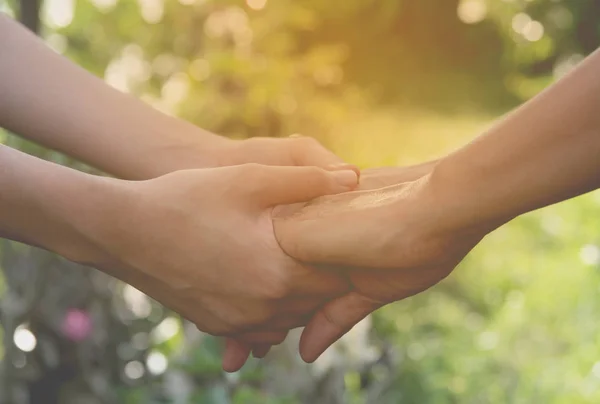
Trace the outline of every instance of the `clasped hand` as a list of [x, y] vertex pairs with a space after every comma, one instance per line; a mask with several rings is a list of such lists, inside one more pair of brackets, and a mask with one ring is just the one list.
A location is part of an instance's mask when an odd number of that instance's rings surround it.
[[[307, 322], [301, 338], [300, 353], [305, 361], [312, 362], [328, 347], [370, 313], [389, 303], [409, 297], [427, 289], [445, 278], [490, 229], [478, 228], [461, 228], [448, 219], [443, 203], [435, 198], [435, 190], [429, 175], [431, 164], [413, 167], [366, 170], [362, 175], [360, 186], [357, 191], [321, 197], [313, 201], [279, 208], [274, 218], [275, 232], [280, 245], [287, 254], [301, 261], [313, 264], [325, 274], [337, 274], [343, 276], [350, 285], [341, 296], [331, 295], [317, 310], [305, 313]], [[252, 348], [256, 357], [263, 357], [269, 346], [267, 338], [258, 344], [246, 344], [241, 333], [235, 340], [229, 339], [224, 360], [224, 369], [235, 370], [243, 365]], [[279, 337], [284, 337], [287, 330], [274, 323], [268, 323], [256, 329], [280, 332]]]
[[443, 279], [485, 234], [483, 230], [458, 228], [449, 222], [425, 169], [396, 169], [365, 171], [359, 189], [355, 172], [350, 170], [330, 171], [315, 167], [284, 167], [244, 164], [209, 169], [176, 171], [154, 179], [136, 182], [102, 179], [105, 194], [111, 194], [111, 222], [95, 222], [92, 215], [83, 234], [94, 235], [87, 245], [97, 246], [92, 253], [68, 258], [92, 265], [133, 285], [195, 323], [200, 330], [214, 335], [228, 337], [223, 363], [225, 370], [232, 371], [242, 366], [252, 349], [257, 357], [264, 356], [271, 346], [282, 342], [290, 329], [305, 326], [299, 351], [305, 361], [313, 361], [329, 346], [369, 313], [388, 303], [405, 298], [428, 288]]

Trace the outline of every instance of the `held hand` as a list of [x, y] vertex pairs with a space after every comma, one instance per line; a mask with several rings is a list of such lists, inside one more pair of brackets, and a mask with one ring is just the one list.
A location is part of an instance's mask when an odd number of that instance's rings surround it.
[[[316, 166], [330, 171], [343, 170], [353, 170], [358, 176], [359, 172], [357, 167], [346, 163], [313, 138], [295, 135], [288, 138], [252, 138], [244, 140], [234, 140], [209, 134], [189, 124], [188, 131], [183, 131], [183, 136], [177, 136], [166, 143], [169, 146], [159, 147], [157, 155], [150, 154], [148, 158], [142, 158], [140, 163], [141, 167], [133, 172], [127, 177], [146, 179], [166, 174], [174, 171], [206, 167], [224, 167], [252, 163], [279, 166]], [[254, 350], [255, 356], [265, 356], [271, 344], [264, 342], [270, 340], [280, 342], [285, 339], [288, 331], [278, 331], [265, 334], [258, 333], [246, 334], [227, 341], [227, 353], [224, 360], [224, 369], [235, 369], [242, 366], [250, 350]], [[249, 340], [257, 343], [243, 343]]]
[[463, 228], [454, 222], [444, 207], [444, 201], [437, 199], [430, 183], [430, 176], [426, 175], [418, 180], [377, 190], [355, 192], [319, 198], [293, 213], [289, 211], [275, 220], [276, 236], [282, 247], [289, 255], [302, 261], [322, 264], [345, 272], [353, 286], [351, 291], [326, 303], [314, 316], [303, 332], [300, 349], [303, 359], [311, 363], [328, 347], [368, 314], [388, 303], [406, 298], [429, 288], [447, 276], [464, 257], [491, 229], [487, 227], [475, 228]]
[[[361, 172], [360, 182], [357, 190], [370, 190], [382, 188], [392, 185], [416, 180], [431, 172], [437, 161], [431, 161], [417, 165], [402, 167], [387, 167], [367, 169]], [[255, 358], [261, 358], [265, 356], [271, 348], [271, 344], [264, 342], [273, 335], [268, 334], [263, 337], [259, 332], [254, 335], [256, 343], [250, 345], [242, 342], [240, 338], [235, 339], [231, 338], [227, 339], [225, 353], [223, 361], [223, 368], [231, 370], [238, 370], [245, 362], [251, 350]], [[301, 203], [277, 207], [277, 217], [285, 217], [294, 213], [302, 209], [307, 203]], [[287, 334], [286, 331], [279, 331], [280, 341], [284, 340]], [[257, 139], [260, 144], [263, 140]]]
[[[325, 273], [300, 264], [282, 251], [274, 236], [271, 213], [273, 206], [307, 200], [322, 195], [349, 191], [356, 185], [357, 177], [352, 171], [329, 172], [315, 167], [272, 167], [251, 164], [232, 167], [175, 172], [152, 180], [137, 182], [106, 180], [117, 203], [110, 205], [108, 221], [86, 223], [101, 254], [93, 257], [75, 257], [77, 261], [89, 263], [128, 282], [195, 323], [200, 330], [216, 335], [227, 336], [246, 332], [251, 343], [253, 329], [267, 322], [274, 327], [285, 330], [306, 324], [306, 315], [323, 303], [326, 298], [344, 293], [349, 285], [345, 279], [332, 273]], [[271, 341], [263, 335], [265, 343], [278, 343], [280, 336]]]
[[[125, 178], [149, 179], [175, 171], [180, 170], [211, 167], [222, 167], [253, 163], [274, 166], [316, 166], [330, 171], [348, 169], [359, 173], [357, 167], [346, 163], [340, 158], [324, 147], [316, 139], [296, 135], [286, 138], [252, 138], [244, 140], [234, 140], [206, 133], [200, 129], [192, 126], [191, 133], [186, 132], [179, 138], [170, 141], [169, 145], [157, 148], [156, 153], [151, 153], [140, 162], [141, 168]], [[206, 137], [212, 140], [207, 142]]]
[[324, 147], [314, 138], [297, 135], [293, 135], [287, 138], [267, 138], [259, 137], [238, 141], [234, 140], [229, 142], [224, 148], [222, 154], [221, 165], [225, 166], [249, 163], [257, 163], [266, 165], [287, 166], [314, 166], [329, 170], [351, 169], [358, 173], [358, 169], [354, 166], [346, 163], [339, 157]]

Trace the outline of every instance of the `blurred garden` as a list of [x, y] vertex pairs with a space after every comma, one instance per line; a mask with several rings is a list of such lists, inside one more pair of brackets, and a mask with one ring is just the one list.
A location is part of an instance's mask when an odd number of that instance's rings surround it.
[[[221, 342], [199, 331], [131, 286], [41, 251], [2, 240], [0, 250], [0, 337], [0, 403], [84, 404], [88, 403], [293, 404], [424, 404], [537, 403], [560, 404], [600, 403], [600, 280], [600, 190], [520, 217], [488, 236], [444, 282], [417, 296], [385, 307], [360, 324], [313, 365], [303, 364], [297, 352], [298, 334], [293, 334], [262, 361], [251, 359], [240, 372], [228, 374], [221, 372]], [[600, 0], [43, 0], [0, 0], [0, 11], [27, 22], [55, 50], [122, 91], [129, 92], [166, 113], [179, 116], [215, 133], [235, 138], [287, 136], [296, 133], [312, 136], [360, 168], [412, 164], [443, 156], [481, 133], [493, 122], [558, 79], [600, 45]], [[91, 168], [0, 130], [0, 142], [41, 157], [84, 170]]]

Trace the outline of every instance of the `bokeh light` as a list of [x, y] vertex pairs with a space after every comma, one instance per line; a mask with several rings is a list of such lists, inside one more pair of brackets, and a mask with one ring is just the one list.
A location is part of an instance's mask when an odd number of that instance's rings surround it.
[[154, 375], [158, 375], [163, 374], [166, 370], [168, 366], [168, 361], [165, 355], [157, 351], [152, 351], [148, 356], [146, 361], [147, 367], [149, 372]]
[[47, 0], [43, 2], [43, 10], [46, 22], [53, 27], [58, 28], [66, 27], [72, 22], [74, 14], [74, 0]]
[[487, 14], [487, 8], [486, 3], [482, 0], [463, 0], [458, 4], [457, 14], [460, 20], [465, 23], [470, 24], [475, 24], [480, 22], [484, 20]]
[[267, 0], [246, 0], [246, 2], [251, 9], [255, 10], [259, 10], [263, 9], [266, 5], [267, 4]]
[[159, 344], [168, 340], [172, 338], [179, 332], [180, 328], [179, 322], [176, 318], [172, 317], [168, 317], [161, 322], [152, 332], [152, 338], [155, 344]]
[[14, 334], [13, 340], [15, 344], [21, 351], [26, 352], [31, 352], [36, 348], [37, 344], [37, 340], [34, 334], [25, 326], [21, 324], [16, 330]]
[[[280, 137], [296, 132], [315, 137], [342, 158], [363, 168], [416, 164], [446, 155], [488, 129], [496, 120], [571, 71], [599, 44], [595, 0], [531, 0], [383, 1], [154, 0], [46, 0], [42, 10], [44, 40], [53, 49], [117, 88], [172, 116], [178, 116], [212, 132], [239, 139], [255, 136]], [[16, 390], [53, 378], [55, 369], [70, 369], [61, 393], [70, 397], [74, 385], [98, 401], [131, 403], [146, 402], [286, 402], [286, 397], [298, 398], [298, 402], [327, 402], [323, 397], [350, 403], [486, 403], [515, 402], [588, 404], [600, 402], [599, 326], [595, 320], [600, 309], [600, 237], [598, 221], [600, 191], [517, 218], [488, 236], [448, 279], [426, 292], [387, 307], [366, 318], [315, 363], [308, 366], [297, 357], [298, 332], [292, 332], [284, 345], [272, 349], [266, 361], [252, 360], [242, 371], [226, 376], [221, 371], [222, 341], [205, 334], [140, 291], [97, 271], [56, 260], [34, 310], [25, 310], [21, 299], [8, 299], [24, 316], [11, 323], [24, 325], [5, 334], [5, 342], [16, 345], [0, 352], [12, 355], [3, 368], [9, 370]], [[91, 170], [74, 161], [0, 130], [0, 142], [78, 169]], [[20, 260], [6, 264], [5, 247], [0, 247], [6, 281], [0, 279], [0, 297], [19, 296], [32, 282], [18, 285]], [[18, 16], [18, 1], [0, 1], [0, 10]], [[34, 268], [42, 266], [22, 249], [18, 256]], [[161, 166], [164, 155], [157, 151], [151, 161]]]
[[126, 364], [124, 370], [125, 375], [131, 380], [135, 380], [139, 379], [144, 376], [145, 370], [144, 366], [141, 362], [137, 361], [131, 361]]

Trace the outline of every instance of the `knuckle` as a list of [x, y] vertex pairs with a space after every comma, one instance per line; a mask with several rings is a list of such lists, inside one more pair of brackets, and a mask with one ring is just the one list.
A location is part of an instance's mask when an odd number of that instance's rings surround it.
[[276, 307], [264, 301], [252, 305], [251, 309], [240, 312], [236, 319], [235, 326], [237, 330], [246, 330], [251, 329], [269, 322], [275, 317]]
[[322, 168], [315, 166], [308, 166], [304, 168], [309, 176], [316, 178], [314, 179], [326, 179], [328, 178], [327, 173], [328, 175], [328, 172]]
[[285, 333], [279, 333], [277, 334], [272, 336], [271, 340], [269, 342], [274, 345], [278, 345], [284, 342], [286, 338], [287, 334]]
[[221, 336], [231, 336], [232, 334], [241, 332], [252, 328], [260, 323], [260, 314], [252, 312], [254, 313], [241, 313], [237, 316], [235, 318], [231, 318], [228, 322], [228, 327], [223, 327], [221, 331]]
[[256, 326], [260, 324], [261, 324], [262, 317], [263, 316], [257, 313], [254, 313], [254, 314], [246, 316], [241, 318], [236, 321], [236, 325], [235, 327], [237, 331], [239, 331], [251, 329]]
[[326, 188], [334, 184], [334, 183], [327, 171], [321, 168], [314, 166], [305, 167], [306, 173], [306, 181], [309, 181], [311, 186], [321, 188]]
[[246, 325], [247, 328], [251, 328], [257, 326], [265, 324], [272, 320], [275, 314], [275, 309], [268, 307], [264, 307], [256, 312], [246, 320], [250, 323]]
[[345, 328], [343, 322], [339, 320], [337, 315], [331, 311], [328, 307], [325, 307], [322, 312], [324, 319], [331, 325], [339, 329], [343, 329]]
[[278, 274], [273, 277], [267, 282], [265, 282], [265, 286], [262, 291], [263, 297], [264, 299], [269, 301], [274, 300], [281, 300], [289, 296], [291, 292], [291, 283], [288, 276], [282, 274]]
[[311, 137], [306, 136], [302, 136], [294, 139], [299, 147], [303, 149], [307, 149], [309, 150], [314, 148], [318, 148], [322, 147], [319, 141]]
[[284, 283], [278, 282], [274, 282], [263, 290], [263, 297], [267, 300], [275, 300], [275, 301], [284, 299], [289, 293], [289, 289]]
[[216, 325], [206, 328], [208, 327], [200, 327], [198, 326], [199, 322], [195, 322], [196, 326], [197, 326], [198, 330], [205, 332], [212, 335], [216, 337], [224, 337], [229, 336], [232, 332], [233, 331], [231, 327], [225, 324], [220, 325]]

